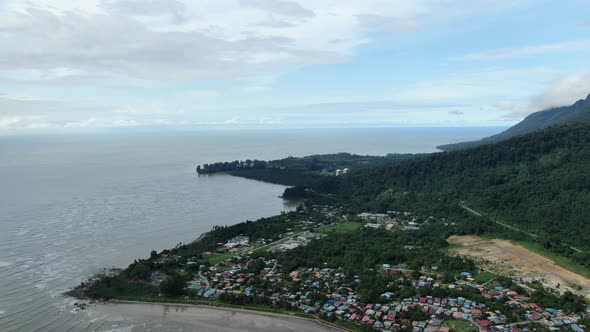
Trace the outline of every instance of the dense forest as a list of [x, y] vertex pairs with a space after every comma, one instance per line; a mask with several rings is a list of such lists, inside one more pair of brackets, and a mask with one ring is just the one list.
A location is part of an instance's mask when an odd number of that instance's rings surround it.
[[526, 230], [537, 236], [546, 248], [572, 258], [585, 266], [590, 267], [590, 211], [587, 207], [590, 197], [590, 123], [580, 123], [554, 127], [494, 144], [458, 151], [438, 153], [393, 164], [355, 170], [345, 176], [322, 179], [307, 187], [298, 187], [287, 190], [290, 197], [301, 196], [320, 202], [338, 203], [350, 210], [363, 211], [383, 211], [401, 209], [412, 209], [416, 211], [440, 213], [446, 210], [451, 213], [460, 202], [493, 218]]
[[336, 153], [338, 154], [315, 155], [303, 157], [290, 157], [282, 159], [269, 161], [251, 160], [212, 163], [197, 166], [197, 173], [202, 174], [227, 173], [233, 175], [267, 182], [292, 186], [302, 186], [309, 185], [328, 175], [335, 175], [336, 169], [357, 169], [380, 165], [384, 165], [420, 156], [419, 154], [390, 154], [383, 156], [364, 156], [346, 153]]

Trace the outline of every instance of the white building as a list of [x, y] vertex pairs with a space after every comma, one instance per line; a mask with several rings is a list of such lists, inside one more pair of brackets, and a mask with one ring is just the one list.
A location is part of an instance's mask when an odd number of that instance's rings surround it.
[[249, 243], [249, 238], [248, 236], [240, 235], [238, 236], [237, 236], [232, 239], [228, 240], [228, 241], [224, 246], [229, 249], [242, 245], [242, 246], [250, 244]]

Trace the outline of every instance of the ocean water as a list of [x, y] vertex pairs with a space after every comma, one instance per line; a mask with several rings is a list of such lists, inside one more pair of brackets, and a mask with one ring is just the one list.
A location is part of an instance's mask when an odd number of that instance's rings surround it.
[[[98, 309], [77, 311], [73, 299], [61, 295], [104, 267], [126, 267], [135, 258], [146, 257], [151, 249], [159, 250], [193, 240], [216, 225], [228, 225], [275, 214], [294, 207], [278, 197], [285, 187], [225, 175], [199, 176], [195, 173], [196, 164], [249, 158], [270, 159], [323, 153], [346, 152], [365, 154], [382, 154], [398, 152], [434, 152], [436, 145], [480, 138], [498, 132], [499, 128], [383, 128], [377, 129], [243, 130], [179, 132], [162, 132], [13, 136], [0, 137], [0, 331], [130, 331], [139, 323], [131, 318], [115, 317]], [[163, 321], [158, 329], [167, 329]]]

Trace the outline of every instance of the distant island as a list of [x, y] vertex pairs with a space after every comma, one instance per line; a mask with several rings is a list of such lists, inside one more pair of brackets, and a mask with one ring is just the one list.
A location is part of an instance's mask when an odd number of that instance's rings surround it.
[[137, 260], [121, 272], [98, 276], [78, 288], [76, 294], [83, 298], [202, 304], [291, 314], [356, 331], [386, 330], [427, 332], [432, 331], [503, 331], [566, 330], [583, 331], [590, 327], [590, 231], [588, 203], [590, 199], [590, 123], [580, 122], [547, 128], [500, 142], [457, 151], [418, 155], [359, 156], [346, 153], [269, 161], [249, 160], [208, 164], [197, 168], [198, 174], [212, 176], [220, 172], [289, 186], [283, 196], [302, 201], [296, 211], [229, 226], [215, 227], [196, 241], [159, 252], [153, 251], [148, 258]]

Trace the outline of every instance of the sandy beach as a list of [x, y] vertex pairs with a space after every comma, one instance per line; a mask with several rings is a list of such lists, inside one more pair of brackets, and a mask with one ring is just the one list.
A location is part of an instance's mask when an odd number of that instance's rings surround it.
[[107, 303], [96, 305], [96, 309], [109, 315], [113, 321], [122, 320], [135, 322], [130, 331], [136, 332], [147, 331], [202, 331], [219, 332], [256, 331], [299, 331], [303, 332], [322, 331], [343, 331], [322, 324], [312, 320], [273, 313], [261, 313], [244, 310], [234, 309], [215, 308], [203, 306], [168, 304], [134, 303]]

